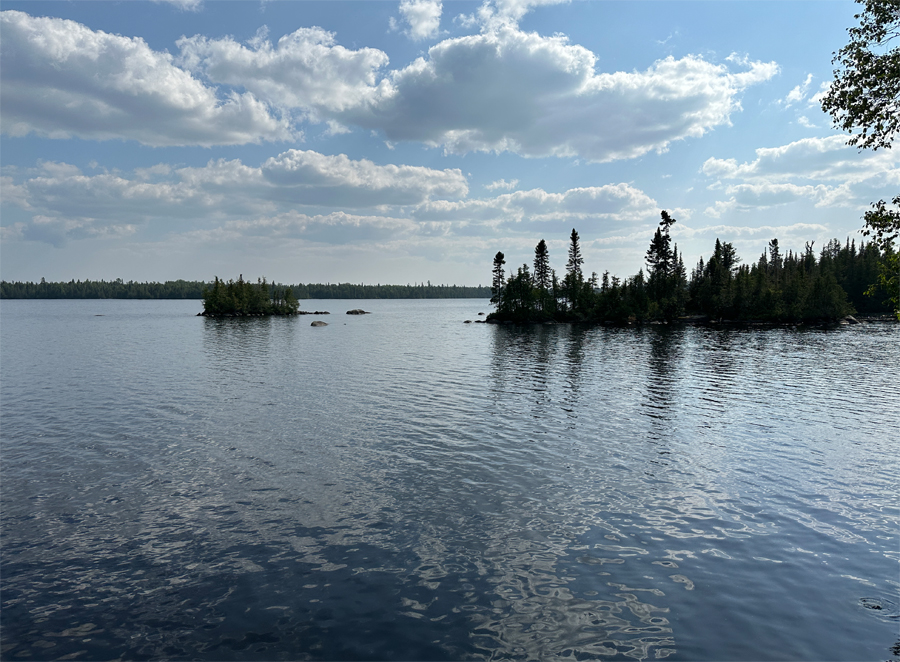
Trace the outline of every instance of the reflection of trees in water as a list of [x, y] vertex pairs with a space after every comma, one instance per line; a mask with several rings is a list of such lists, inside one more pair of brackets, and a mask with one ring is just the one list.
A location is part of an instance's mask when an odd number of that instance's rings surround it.
[[[579, 325], [548, 325], [494, 326], [491, 373], [494, 393], [500, 396], [511, 392], [523, 395], [534, 394], [535, 416], [543, 409], [554, 404], [555, 399], [564, 410], [571, 413], [577, 403], [584, 372], [587, 346], [598, 331]], [[554, 394], [556, 385], [563, 389], [557, 398]]]
[[643, 332], [647, 346], [648, 353], [646, 379], [646, 394], [645, 411], [651, 422], [650, 435], [653, 440], [663, 440], [672, 434], [678, 418], [677, 413], [677, 396], [678, 374], [684, 358], [684, 328], [672, 328], [660, 325]]
[[703, 427], [720, 430], [729, 425], [733, 399], [741, 397], [742, 388], [739, 383], [739, 376], [743, 369], [745, 347], [743, 347], [749, 336], [747, 331], [730, 329], [696, 329], [697, 336], [695, 342], [697, 359], [692, 370], [698, 381], [697, 406], [700, 410]]
[[268, 360], [271, 347], [272, 318], [265, 317], [216, 318], [204, 317], [203, 346], [214, 365], [230, 367], [248, 360]]
[[[664, 607], [652, 604], [663, 593], [655, 589], [629, 588], [595, 566], [585, 573], [584, 564], [594, 563], [593, 557], [575, 552], [586, 549], [581, 539], [589, 519], [596, 525], [596, 512], [588, 516], [578, 491], [584, 486], [537, 482], [531, 477], [535, 471], [548, 480], [561, 473], [551, 463], [568, 460], [562, 450], [585, 441], [585, 404], [581, 401], [606, 380], [607, 351], [621, 353], [623, 340], [634, 340], [634, 331], [570, 325], [494, 326], [491, 374], [494, 409], [500, 417], [508, 412], [510, 429], [503, 431], [506, 446], [525, 445], [533, 439], [515, 439], [521, 415], [527, 412], [538, 422], [529, 429], [546, 431], [559, 438], [527, 447], [534, 450], [530, 458], [517, 458], [505, 448], [504, 461], [523, 461], [529, 476], [522, 486], [498, 485], [486, 476], [497, 469], [485, 466], [480, 489], [460, 486], [472, 498], [471, 511], [464, 497], [453, 510], [464, 518], [450, 535], [437, 529], [422, 537], [416, 550], [422, 559], [423, 583], [444, 589], [454, 587], [453, 612], [469, 613], [472, 624], [472, 645], [484, 659], [542, 659], [563, 655], [584, 659], [606, 657], [661, 658], [673, 653], [674, 641]], [[634, 571], [617, 564], [616, 576]], [[457, 541], [451, 549], [443, 542], [447, 540]], [[509, 474], [517, 469], [508, 467], [501, 472]], [[641, 592], [650, 590], [649, 601]], [[592, 410], [604, 404], [591, 403]]]

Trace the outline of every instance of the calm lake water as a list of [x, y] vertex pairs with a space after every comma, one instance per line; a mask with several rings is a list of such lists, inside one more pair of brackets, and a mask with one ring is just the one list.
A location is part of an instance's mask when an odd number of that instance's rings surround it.
[[[490, 310], [487, 300], [302, 302], [305, 309], [332, 311], [327, 317], [214, 320], [197, 317], [198, 301], [0, 301], [2, 501], [2, 659], [349, 660], [649, 659], [690, 660], [900, 660], [900, 533], [898, 523], [900, 325], [876, 324], [821, 330], [606, 329], [559, 325], [523, 328], [462, 323]], [[356, 317], [343, 313], [358, 306], [374, 313]]]

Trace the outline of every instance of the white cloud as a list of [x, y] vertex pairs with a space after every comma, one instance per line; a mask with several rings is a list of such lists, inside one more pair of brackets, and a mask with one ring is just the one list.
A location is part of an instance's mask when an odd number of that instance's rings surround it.
[[252, 220], [237, 220], [226, 223], [223, 227], [223, 231], [235, 233], [241, 236], [257, 236], [280, 239], [299, 238], [331, 244], [361, 243], [391, 239], [395, 240], [404, 235], [415, 234], [416, 224], [407, 219], [387, 216], [357, 215], [344, 212], [336, 212], [320, 215], [307, 215], [293, 210], [273, 217], [263, 217]]
[[442, 4], [440, 0], [401, 0], [399, 11], [409, 28], [406, 33], [410, 38], [417, 41], [436, 37], [438, 35], [442, 10]]
[[389, 141], [419, 141], [457, 153], [472, 151], [510, 151], [526, 156], [576, 156], [598, 161], [632, 158], [653, 151], [665, 151], [672, 141], [701, 136], [711, 129], [729, 123], [731, 113], [740, 109], [738, 94], [747, 87], [770, 78], [779, 70], [775, 63], [750, 62], [748, 70], [736, 72], [694, 56], [662, 59], [643, 72], [595, 73], [596, 56], [584, 47], [569, 44], [563, 36], [545, 37], [506, 26], [494, 31], [444, 41], [432, 47], [424, 57], [391, 74], [388, 85], [362, 105], [335, 114], [344, 122], [384, 131]]
[[181, 52], [178, 62], [187, 69], [205, 76], [213, 83], [244, 87], [258, 97], [282, 108], [296, 108], [311, 114], [311, 120], [327, 120], [330, 114], [369, 102], [379, 91], [377, 71], [388, 63], [388, 56], [380, 50], [368, 48], [353, 51], [336, 44], [334, 34], [317, 27], [299, 29], [280, 38], [274, 46], [267, 38], [264, 29], [245, 46], [228, 37], [221, 39], [210, 39], [199, 35], [181, 38], [177, 43]]
[[794, 87], [782, 102], [786, 106], [790, 106], [796, 103], [802, 102], [806, 97], [813, 78], [813, 74], [808, 74], [804, 82]]
[[831, 85], [831, 81], [826, 81], [821, 83], [818, 91], [812, 96], [808, 100], [808, 105], [820, 105], [822, 101], [829, 91]]
[[4, 132], [17, 137], [31, 132], [57, 139], [75, 136], [90, 139], [133, 139], [149, 145], [222, 145], [297, 138], [286, 119], [274, 116], [266, 105], [251, 94], [229, 93], [223, 98], [174, 64], [169, 54], [152, 51], [142, 39], [125, 37], [92, 30], [71, 20], [35, 17], [16, 11], [0, 12], [3, 33], [2, 48], [3, 74], [0, 83], [0, 105]]
[[432, 198], [455, 198], [467, 195], [468, 189], [465, 178], [458, 169], [438, 171], [418, 166], [377, 165], [365, 159], [354, 161], [344, 155], [328, 156], [310, 151], [290, 150], [268, 160], [262, 165], [261, 172], [266, 181], [277, 186], [280, 194], [288, 198], [310, 204], [340, 205], [354, 207], [377, 205], [402, 205], [417, 204]]
[[422, 204], [436, 197], [458, 198], [466, 195], [468, 190], [465, 178], [459, 170], [436, 170], [415, 166], [378, 165], [366, 160], [354, 161], [343, 155], [331, 156], [296, 150], [289, 150], [264, 162], [260, 167], [250, 167], [237, 160], [213, 159], [204, 167], [173, 168], [165, 164], [136, 170], [133, 177], [104, 173], [88, 176], [69, 164], [45, 163], [18, 183], [8, 176], [1, 178], [4, 205], [13, 205], [35, 214], [22, 235], [27, 239], [43, 239], [59, 246], [62, 237], [100, 236], [102, 228], [132, 228], [151, 221], [168, 220], [187, 222], [225, 221], [253, 215], [277, 216], [301, 208], [328, 207], [341, 210], [390, 208]]
[[500, 179], [493, 182], [489, 184], [485, 185], [485, 188], [491, 191], [500, 189], [507, 190], [511, 190], [515, 189], [518, 185], [519, 181], [518, 179], [514, 179], [508, 182], [504, 179]]
[[506, 26], [517, 26], [520, 20], [535, 7], [569, 3], [569, 0], [486, 0], [476, 13], [477, 21], [482, 24], [485, 30], [493, 30]]
[[806, 128], [819, 128], [814, 124], [805, 116], [800, 116], [798, 119], [798, 123], [802, 126]]
[[619, 224], [647, 221], [660, 213], [656, 201], [628, 183], [573, 189], [554, 194], [540, 189], [515, 191], [484, 199], [464, 200], [469, 188], [460, 170], [437, 170], [416, 166], [378, 165], [366, 160], [352, 160], [343, 155], [330, 156], [308, 151], [288, 150], [252, 168], [238, 160], [214, 159], [202, 167], [173, 167], [165, 163], [135, 170], [132, 175], [104, 172], [88, 176], [69, 164], [43, 163], [31, 171], [1, 178], [5, 206], [15, 206], [30, 213], [33, 221], [6, 231], [7, 239], [31, 239], [62, 245], [69, 239], [121, 236], [158, 223], [206, 232], [212, 223], [223, 232], [253, 235], [298, 236], [317, 241], [357, 241], [402, 236], [484, 236], [504, 230], [529, 233], [564, 233], [577, 224], [582, 231], [606, 232]]
[[199, 11], [203, 4], [203, 0], [153, 0], [153, 2], [162, 2], [171, 4], [185, 11]]
[[863, 153], [847, 146], [843, 136], [832, 136], [824, 138], [807, 138], [780, 147], [756, 149], [756, 160], [739, 164], [735, 159], [709, 159], [702, 165], [702, 172], [717, 181], [708, 188], [723, 191], [730, 199], [717, 201], [706, 209], [706, 214], [717, 218], [730, 211], [745, 211], [782, 205], [802, 200], [813, 202], [816, 207], [848, 206], [855, 207], [865, 205], [874, 197], [884, 196], [886, 190], [900, 183], [900, 157], [887, 150]]
[[861, 153], [854, 148], [847, 146], [845, 136], [835, 135], [823, 138], [806, 138], [778, 147], [757, 149], [755, 161], [739, 164], [736, 160], [710, 158], [702, 165], [702, 172], [708, 176], [724, 179], [763, 179], [771, 181], [784, 181], [792, 179], [840, 181], [857, 182], [896, 169], [900, 159], [900, 155], [894, 154], [889, 150]]
[[711, 63], [697, 56], [659, 60], [644, 71], [596, 73], [596, 55], [558, 35], [547, 37], [519, 30], [514, 24], [535, 2], [507, 2], [484, 5], [480, 11], [497, 19], [480, 34], [445, 40], [429, 48], [428, 54], [397, 70], [385, 71], [389, 58], [381, 51], [369, 48], [352, 51], [335, 44], [334, 35], [319, 28], [303, 28], [283, 37], [274, 45], [262, 36], [242, 45], [230, 38], [210, 39], [199, 35], [179, 40], [179, 64], [214, 83], [238, 87], [279, 108], [300, 111], [311, 121], [330, 121], [342, 126], [356, 125], [384, 133], [389, 145], [401, 141], [418, 141], [456, 153], [475, 151], [510, 151], [526, 156], [576, 156], [599, 162], [631, 158], [653, 151], [664, 152], [673, 141], [702, 136], [717, 126], [729, 125], [732, 113], [740, 110], [739, 94], [749, 86], [768, 80], [779, 70], [775, 63], [752, 62], [747, 58], [731, 58], [729, 66]]
[[659, 213], [659, 208], [656, 202], [642, 191], [624, 183], [594, 187], [570, 189], [562, 193], [550, 193], [540, 189], [534, 189], [503, 194], [493, 198], [459, 201], [437, 200], [421, 204], [413, 213], [413, 218], [422, 221], [470, 221], [497, 224], [516, 224], [524, 228], [538, 225], [560, 228], [578, 221], [602, 223], [644, 220]]
[[[423, 57], [398, 70], [386, 71], [388, 55], [372, 47], [352, 51], [335, 43], [335, 35], [317, 27], [299, 29], [271, 43], [264, 28], [244, 45], [229, 37], [214, 40], [201, 35], [178, 39], [179, 58], [151, 50], [143, 40], [107, 34], [64, 19], [34, 18], [18, 11], [3, 12], [2, 130], [15, 136], [33, 132], [50, 137], [125, 138], [151, 145], [210, 145], [300, 139], [296, 121], [327, 122], [330, 136], [356, 125], [383, 133], [388, 143], [419, 141], [455, 153], [508, 151], [531, 157], [553, 156], [578, 157], [600, 162], [637, 157], [651, 151], [664, 152], [673, 141], [702, 136], [715, 127], [729, 125], [732, 112], [740, 111], [740, 92], [775, 75], [778, 65], [734, 57], [725, 66], [694, 56], [660, 59], [644, 71], [596, 73], [596, 55], [558, 35], [547, 37], [519, 30], [515, 22], [541, 1], [495, 1], [482, 5], [483, 33], [439, 42]], [[440, 2], [405, 0], [401, 7], [417, 35], [437, 29]]]

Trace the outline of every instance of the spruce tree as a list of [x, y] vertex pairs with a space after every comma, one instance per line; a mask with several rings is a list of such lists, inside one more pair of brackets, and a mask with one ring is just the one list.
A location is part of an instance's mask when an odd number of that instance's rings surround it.
[[535, 248], [534, 267], [534, 285], [543, 291], [548, 291], [551, 286], [551, 279], [548, 248], [544, 239], [541, 239]]
[[492, 296], [490, 300], [492, 304], [499, 305], [504, 284], [504, 273], [505, 257], [502, 252], [498, 252], [495, 256], [493, 263], [492, 276]]

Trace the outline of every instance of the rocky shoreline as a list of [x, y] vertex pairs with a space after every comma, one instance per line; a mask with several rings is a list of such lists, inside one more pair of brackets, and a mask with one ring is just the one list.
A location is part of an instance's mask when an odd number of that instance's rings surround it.
[[310, 315], [330, 315], [329, 311], [305, 311], [300, 310], [293, 312], [281, 312], [259, 313], [209, 313], [205, 311], [200, 312], [196, 316], [216, 318], [254, 317], [285, 316]]

